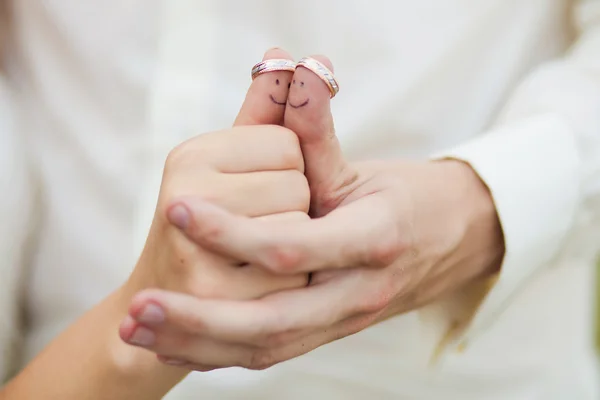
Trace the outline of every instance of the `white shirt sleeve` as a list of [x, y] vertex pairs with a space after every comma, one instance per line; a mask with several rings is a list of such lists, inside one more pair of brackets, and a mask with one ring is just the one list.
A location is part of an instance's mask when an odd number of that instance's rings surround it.
[[600, 0], [579, 1], [574, 11], [575, 23], [578, 30], [578, 39], [565, 57], [542, 65], [523, 81], [512, 96], [492, 129], [474, 140], [435, 156], [459, 159], [470, 164], [490, 189], [499, 215], [505, 238], [506, 253], [500, 273], [485, 297], [470, 315], [470, 322], [462, 332], [462, 338], [468, 340], [489, 327], [503, 309], [509, 306], [513, 297], [532, 275], [558, 255], [570, 232], [597, 225], [600, 214]]

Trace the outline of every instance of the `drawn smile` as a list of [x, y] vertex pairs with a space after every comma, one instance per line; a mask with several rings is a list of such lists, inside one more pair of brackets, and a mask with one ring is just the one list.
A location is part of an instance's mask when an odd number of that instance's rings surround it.
[[270, 98], [273, 103], [279, 105], [286, 105], [286, 102], [280, 102], [276, 100], [272, 94], [270, 94]]
[[297, 109], [305, 106], [309, 103], [309, 99], [306, 99], [305, 101], [298, 105], [296, 105], [292, 104], [288, 99], [288, 103], [292, 108]]

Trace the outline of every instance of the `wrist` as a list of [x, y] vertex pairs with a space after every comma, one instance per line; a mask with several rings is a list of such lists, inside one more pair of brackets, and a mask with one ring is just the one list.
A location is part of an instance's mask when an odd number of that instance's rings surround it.
[[463, 258], [470, 261], [462, 265], [471, 267], [470, 275], [474, 278], [479, 278], [489, 276], [499, 271], [505, 251], [504, 242], [504, 237], [501, 225], [491, 192], [485, 183], [468, 163], [458, 160], [448, 159], [434, 162], [444, 171], [444, 180], [447, 184], [447, 198], [451, 199], [453, 214], [459, 216], [463, 237], [458, 250]]
[[118, 334], [118, 327], [127, 310], [128, 296], [120, 288], [89, 311], [60, 335], [8, 384], [0, 396], [5, 393], [11, 398], [72, 398], [101, 399], [108, 398], [116, 400], [137, 398], [150, 399], [160, 399], [187, 374], [184, 370], [180, 370], [160, 364], [152, 353], [131, 347], [120, 341]]
[[108, 349], [111, 365], [124, 380], [123, 381], [137, 384], [141, 387], [148, 386], [155, 393], [162, 393], [160, 399], [169, 390], [187, 375], [189, 371], [184, 369], [165, 365], [157, 360], [156, 354], [145, 349], [127, 344], [120, 338], [119, 331], [121, 322], [127, 317], [132, 298], [139, 292], [145, 289], [161, 287], [160, 282], [164, 281], [157, 273], [155, 266], [169, 264], [165, 261], [161, 262], [165, 256], [163, 251], [158, 250], [162, 248], [158, 243], [158, 236], [157, 231], [164, 229], [163, 225], [159, 227], [153, 224], [148, 235], [145, 246], [135, 267], [126, 283], [117, 290], [111, 297], [113, 315], [109, 337]]

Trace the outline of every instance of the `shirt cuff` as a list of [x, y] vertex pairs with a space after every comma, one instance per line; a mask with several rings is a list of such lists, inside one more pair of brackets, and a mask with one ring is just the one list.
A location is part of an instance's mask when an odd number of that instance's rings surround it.
[[474, 140], [437, 154], [433, 158], [448, 158], [460, 160], [469, 164], [490, 189], [500, 220], [504, 235], [506, 252], [499, 275], [494, 278], [490, 288], [482, 293], [483, 298], [471, 303], [472, 310], [467, 310], [468, 320], [455, 338], [464, 344], [490, 327], [499, 314], [510, 305], [512, 299], [534, 273], [550, 261], [557, 253], [567, 233], [574, 222], [576, 209], [580, 199], [580, 162], [574, 133], [562, 119], [554, 115], [546, 114], [499, 127], [484, 134]]

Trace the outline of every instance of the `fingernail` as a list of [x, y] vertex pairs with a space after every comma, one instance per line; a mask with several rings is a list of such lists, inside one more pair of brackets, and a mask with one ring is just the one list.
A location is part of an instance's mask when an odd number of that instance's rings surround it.
[[190, 214], [187, 208], [181, 204], [177, 204], [169, 209], [167, 216], [169, 222], [177, 227], [182, 230], [186, 230], [190, 223]]
[[149, 324], [159, 324], [165, 321], [165, 314], [162, 308], [156, 304], [150, 303], [143, 308], [136, 318], [138, 322]]
[[152, 331], [140, 325], [135, 331], [131, 337], [129, 338], [128, 343], [135, 345], [146, 347], [154, 344], [156, 336]]
[[188, 363], [184, 360], [182, 360], [174, 358], [170, 358], [162, 356], [158, 356], [158, 359], [159, 361], [168, 365], [175, 366], [181, 366], [186, 364]]

